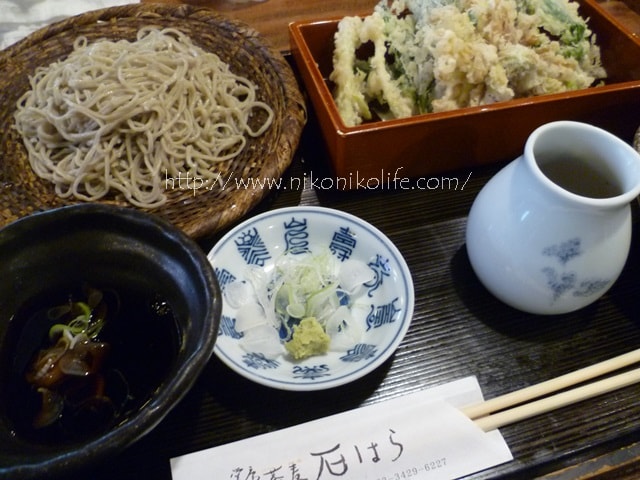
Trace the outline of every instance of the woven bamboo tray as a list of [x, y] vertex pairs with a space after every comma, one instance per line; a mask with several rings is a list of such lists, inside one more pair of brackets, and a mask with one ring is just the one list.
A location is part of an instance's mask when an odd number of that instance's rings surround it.
[[[297, 148], [306, 118], [305, 104], [290, 66], [259, 34], [245, 25], [221, 16], [205, 8], [182, 5], [133, 4], [98, 10], [75, 16], [41, 29], [0, 53], [0, 141], [0, 226], [32, 213], [71, 204], [79, 200], [62, 199], [55, 194], [53, 185], [35, 175], [29, 164], [26, 150], [19, 135], [13, 127], [16, 101], [29, 87], [28, 78], [38, 66], [46, 66], [70, 54], [75, 39], [82, 35], [90, 41], [105, 38], [134, 40], [140, 27], [148, 25], [177, 28], [189, 36], [195, 44], [216, 54], [229, 65], [233, 72], [251, 79], [257, 85], [260, 99], [272, 106], [275, 112], [274, 122], [265, 134], [256, 139], [249, 138], [246, 147], [237, 158], [217, 166], [224, 178], [278, 179], [290, 164]], [[264, 198], [269, 189], [239, 187], [233, 179], [225, 188], [202, 189], [166, 188], [167, 204], [150, 211], [165, 218], [194, 238], [201, 238], [217, 232], [242, 217]], [[105, 198], [105, 203], [129, 206], [126, 199]]]

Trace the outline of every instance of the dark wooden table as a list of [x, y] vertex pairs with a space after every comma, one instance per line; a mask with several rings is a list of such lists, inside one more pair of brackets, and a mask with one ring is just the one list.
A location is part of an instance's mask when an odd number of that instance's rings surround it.
[[[274, 191], [250, 215], [269, 209], [302, 204], [321, 205], [347, 211], [369, 221], [390, 236], [407, 260], [415, 282], [416, 304], [412, 326], [396, 353], [382, 366], [357, 382], [328, 391], [305, 393], [284, 392], [263, 387], [242, 379], [214, 357], [185, 398], [156, 429], [121, 454], [77, 477], [82, 479], [137, 480], [141, 479], [170, 480], [169, 458], [242, 439], [473, 375], [476, 375], [487, 399], [534, 384], [640, 347], [640, 226], [638, 205], [634, 205], [634, 241], [629, 261], [619, 281], [601, 301], [579, 312], [557, 317], [536, 317], [506, 307], [488, 294], [471, 272], [465, 249], [464, 235], [467, 212], [477, 192], [501, 165], [445, 174], [470, 180], [464, 189], [451, 189], [342, 192], [317, 188]], [[633, 386], [500, 429], [514, 456], [514, 461], [468, 477], [475, 479], [625, 479], [640, 478], [640, 386]], [[352, 14], [370, 9], [376, 1], [306, 0], [269, 0], [264, 3], [233, 4], [215, 0], [184, 0], [206, 5], [253, 25], [283, 51], [289, 50], [285, 26], [293, 19]], [[299, 151], [285, 179], [328, 175], [326, 155], [312, 114]], [[627, 28], [640, 33], [640, 16], [632, 8], [637, 0], [604, 2]], [[640, 112], [629, 111], [627, 121], [640, 126]], [[201, 243], [207, 251], [224, 232]]]

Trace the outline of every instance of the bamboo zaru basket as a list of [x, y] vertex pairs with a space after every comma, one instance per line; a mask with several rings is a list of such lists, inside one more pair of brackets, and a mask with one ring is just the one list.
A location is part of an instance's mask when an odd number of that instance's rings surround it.
[[[208, 9], [186, 5], [132, 4], [93, 11], [63, 20], [35, 32], [21, 41], [0, 52], [0, 120], [3, 127], [0, 136], [0, 226], [29, 214], [79, 202], [58, 197], [52, 184], [36, 176], [29, 164], [27, 152], [17, 131], [13, 127], [16, 102], [29, 87], [29, 78], [37, 68], [64, 58], [72, 51], [74, 42], [80, 36], [86, 37], [89, 42], [101, 39], [134, 39], [142, 26], [170, 27], [182, 31], [198, 46], [217, 55], [228, 64], [232, 72], [250, 79], [257, 85], [259, 98], [274, 109], [275, 117], [270, 128], [261, 136], [247, 139], [247, 143], [240, 155], [229, 161], [215, 165], [223, 178], [280, 178], [294, 157], [306, 119], [306, 107], [292, 70], [284, 57], [253, 29], [237, 21], [226, 18]], [[269, 193], [268, 189], [240, 188], [230, 180], [225, 187], [196, 190], [174, 188], [166, 191], [167, 203], [151, 211], [168, 220], [194, 238], [201, 238], [219, 231], [245, 215]], [[106, 203], [128, 206], [126, 200], [115, 196], [104, 199]]]

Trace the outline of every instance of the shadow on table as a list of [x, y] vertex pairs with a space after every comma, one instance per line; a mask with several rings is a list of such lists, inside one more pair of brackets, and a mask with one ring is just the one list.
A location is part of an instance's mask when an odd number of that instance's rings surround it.
[[467, 253], [466, 246], [462, 245], [452, 260], [451, 265], [455, 288], [460, 299], [472, 314], [480, 321], [495, 330], [514, 339], [525, 340], [537, 342], [547, 342], [571, 337], [577, 331], [585, 329], [597, 314], [597, 304], [593, 304], [576, 312], [559, 315], [536, 315], [523, 312], [509, 306], [494, 297], [481, 283], [473, 271]]

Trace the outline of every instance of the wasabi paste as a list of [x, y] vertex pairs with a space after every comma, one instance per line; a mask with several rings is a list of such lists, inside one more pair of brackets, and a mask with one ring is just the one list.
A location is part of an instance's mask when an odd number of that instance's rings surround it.
[[294, 359], [298, 360], [325, 353], [328, 351], [331, 339], [322, 326], [315, 317], [308, 317], [301, 320], [299, 324], [293, 327], [293, 334], [291, 340], [285, 343], [285, 347], [287, 351]]

